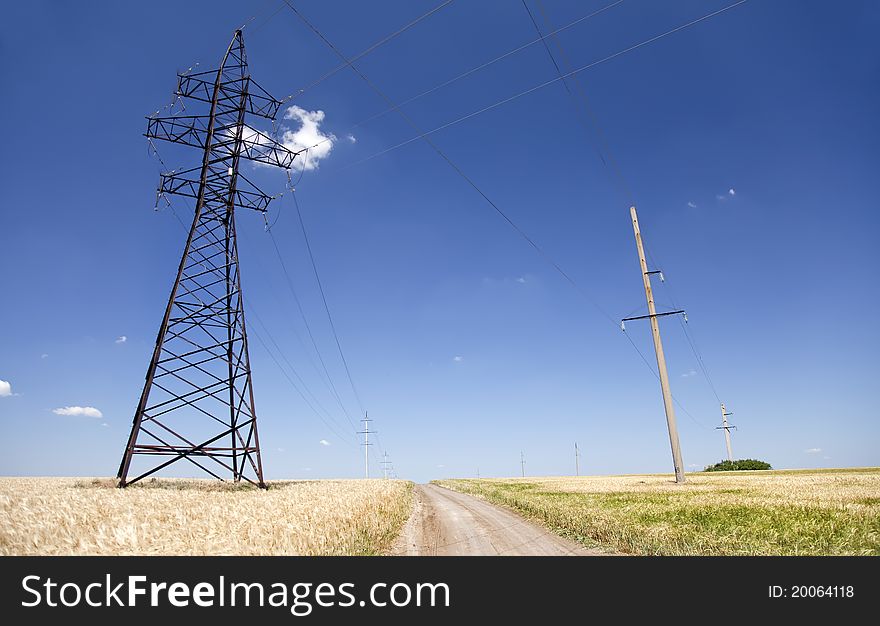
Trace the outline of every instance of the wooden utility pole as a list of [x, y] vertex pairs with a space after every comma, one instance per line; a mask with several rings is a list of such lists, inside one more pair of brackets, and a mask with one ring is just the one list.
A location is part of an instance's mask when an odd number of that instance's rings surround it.
[[637, 247], [647, 303], [661, 386], [673, 459], [676, 483], [683, 484], [685, 481], [681, 451], [668, 375], [651, 284], [635, 206], [631, 206], [630, 210], [635, 239]]
[[576, 476], [579, 476], [579, 459], [580, 455], [577, 442], [576, 441], [574, 445], [575, 449], [575, 453], [576, 471]]
[[525, 463], [524, 458], [524, 454], [521, 450], [521, 474], [523, 478], [525, 476], [524, 471], [524, 465]]
[[731, 448], [730, 430], [732, 427], [728, 424], [727, 417], [733, 414], [726, 411], [725, 405], [721, 402], [722, 420], [722, 425], [720, 428], [724, 433], [728, 460], [733, 463], [732, 446]]

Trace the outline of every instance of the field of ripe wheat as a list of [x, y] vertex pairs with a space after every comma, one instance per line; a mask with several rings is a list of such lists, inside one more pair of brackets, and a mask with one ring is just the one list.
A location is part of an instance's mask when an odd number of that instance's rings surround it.
[[700, 473], [688, 474], [686, 485], [676, 485], [668, 475], [585, 477], [560, 477], [435, 481], [441, 485], [509, 507], [563, 535], [589, 546], [601, 546], [619, 552], [641, 555], [880, 555], [880, 467], [842, 470], [766, 471]]
[[0, 478], [0, 555], [367, 555], [384, 553], [410, 514], [412, 483], [397, 480], [279, 481], [271, 483], [268, 490], [207, 480], [156, 479], [121, 490], [113, 487], [112, 481], [65, 478]]

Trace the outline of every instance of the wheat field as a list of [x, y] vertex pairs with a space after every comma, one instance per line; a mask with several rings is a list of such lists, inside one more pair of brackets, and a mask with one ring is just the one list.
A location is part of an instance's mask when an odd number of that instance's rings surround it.
[[675, 485], [670, 475], [644, 475], [589, 477], [549, 477], [435, 481], [441, 485], [509, 507], [563, 535], [589, 546], [601, 546], [619, 552], [638, 555], [880, 555], [880, 469], [874, 468], [830, 470], [717, 472], [688, 474], [686, 485]]
[[0, 555], [371, 555], [384, 553], [411, 512], [412, 482], [396, 480], [279, 481], [270, 483], [268, 490], [208, 480], [158, 479], [137, 484], [123, 490], [114, 488], [112, 480], [61, 478], [0, 478]]

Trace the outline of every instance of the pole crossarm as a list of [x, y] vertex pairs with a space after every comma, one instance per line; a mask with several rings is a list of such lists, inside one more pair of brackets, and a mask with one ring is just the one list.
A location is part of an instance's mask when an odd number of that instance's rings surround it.
[[[246, 113], [255, 115], [274, 120], [283, 103], [272, 96], [249, 77], [244, 78], [227, 82], [221, 84], [218, 96], [218, 103], [229, 103], [233, 106], [244, 96]], [[175, 95], [208, 103], [212, 102], [214, 83], [213, 77], [217, 74], [215, 70], [190, 74], [178, 74], [178, 84]]]
[[[242, 157], [255, 162], [290, 170], [294, 160], [302, 151], [295, 152], [263, 133], [249, 126], [242, 124], [217, 125], [213, 130], [212, 150], [221, 158]], [[152, 139], [157, 139], [204, 149], [208, 141], [210, 116], [171, 116], [169, 117], [147, 117], [148, 125], [145, 137]]]
[[[197, 175], [201, 168], [194, 168], [178, 172], [174, 171], [160, 174], [160, 184], [157, 191], [160, 195], [169, 194], [174, 194], [192, 198], [199, 198], [200, 181], [195, 178], [191, 178], [187, 175]], [[242, 174], [238, 173], [239, 184], [236, 188], [234, 201], [236, 206], [253, 210], [264, 213], [268, 210], [269, 203], [278, 196], [268, 196]], [[227, 191], [227, 175], [222, 172], [211, 172], [206, 180], [206, 193], [211, 194], [214, 199], [222, 198]], [[241, 185], [242, 181], [247, 186], [244, 190]]]
[[685, 314], [685, 310], [676, 310], [674, 311], [664, 312], [646, 315], [631, 317], [622, 318], [622, 322], [654, 318], [672, 315]]

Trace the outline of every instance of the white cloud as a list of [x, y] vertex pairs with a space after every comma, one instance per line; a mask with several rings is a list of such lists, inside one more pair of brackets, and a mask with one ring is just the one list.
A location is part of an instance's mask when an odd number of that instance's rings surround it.
[[100, 426], [104, 427], [108, 427], [109, 425], [105, 422], [104, 422], [100, 424], [102, 425]]
[[296, 152], [307, 150], [309, 151], [299, 155], [295, 161], [293, 167], [309, 171], [316, 169], [321, 161], [329, 156], [337, 139], [332, 133], [324, 134], [320, 128], [325, 116], [324, 110], [308, 111], [296, 105], [292, 105], [285, 112], [284, 119], [297, 121], [300, 126], [296, 129], [285, 128], [280, 141], [289, 149]]
[[817, 454], [822, 452], [822, 448], [811, 448], [805, 450], [805, 453], [810, 454]]
[[312, 468], [310, 467], [304, 467], [300, 469], [302, 470], [300, 471], [311, 472], [312, 470]]
[[443, 464], [439, 464], [435, 467], [440, 468], [444, 468], [447, 467]]
[[696, 375], [698, 373], [693, 369], [692, 369], [687, 372], [682, 374], [681, 373], [681, 377], [686, 378], [691, 377]]
[[325, 446], [330, 446], [331, 444], [328, 440], [324, 439], [321, 439], [319, 442], [320, 445]]
[[697, 204], [692, 201], [688, 201], [687, 206], [693, 209], [693, 208], [697, 208]]
[[457, 363], [459, 363], [463, 361], [463, 356], [457, 355], [453, 357], [453, 361]]
[[720, 194], [716, 194], [716, 199], [720, 201], [722, 201], [726, 199], [726, 196]]
[[357, 139], [354, 135], [350, 134], [349, 134], [345, 136], [347, 137], [346, 138], [349, 142], [353, 144], [357, 143]]
[[46, 353], [42, 353], [40, 357], [41, 359], [45, 359], [49, 357], [50, 356]]
[[116, 344], [122, 344], [127, 342], [127, 336], [123, 335], [118, 337], [115, 341]]
[[84, 416], [98, 418], [104, 417], [101, 411], [93, 407], [68, 406], [54, 409], [52, 412], [58, 415], [73, 416]]
[[527, 282], [525, 277], [523, 276], [521, 276], [515, 279], [515, 280], [517, 283], [524, 284]]
[[730, 188], [727, 193], [731, 196], [735, 196], [736, 194], [736, 192], [734, 188]]
[[278, 447], [280, 448], [277, 448], [277, 452], [282, 453], [285, 451], [285, 450], [286, 449]]
[[0, 397], [8, 397], [13, 395], [12, 392], [11, 383], [7, 381], [0, 380]]

